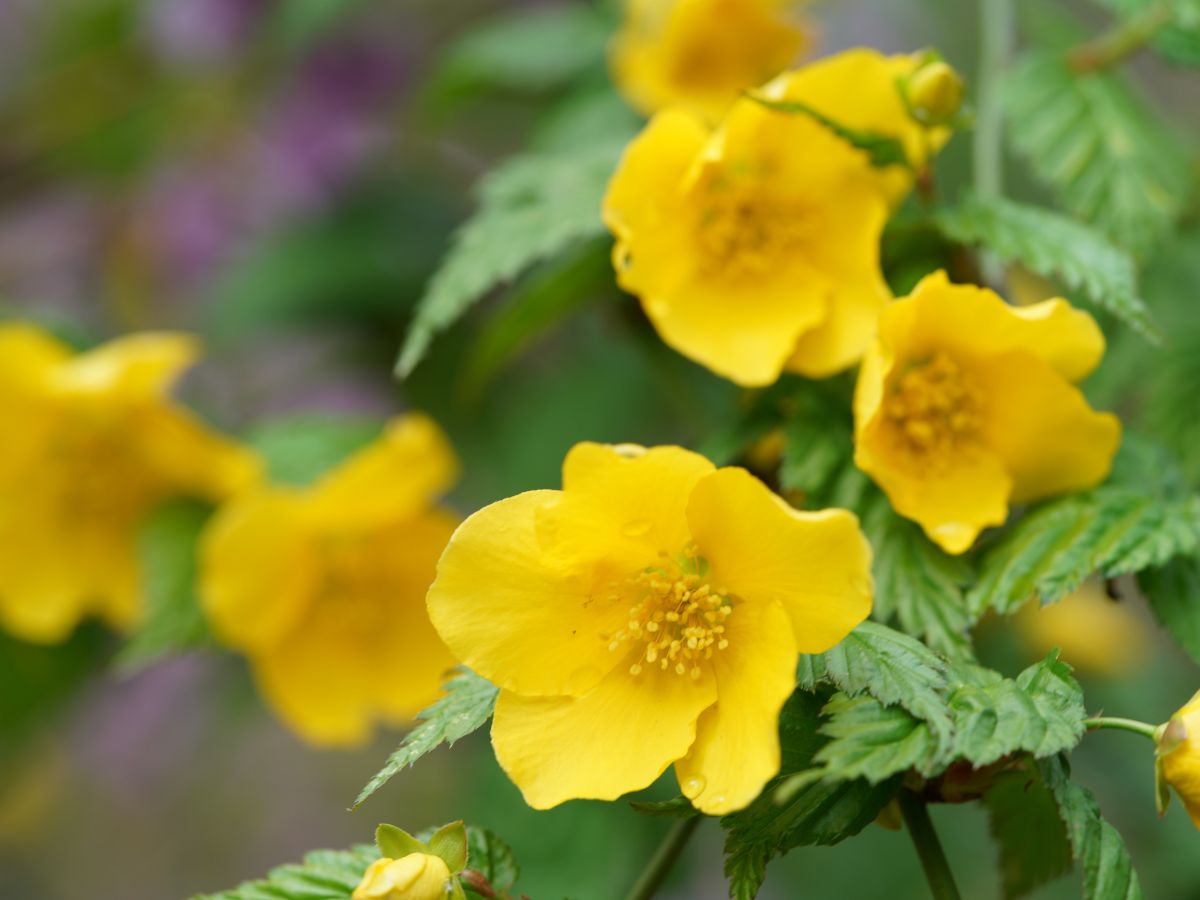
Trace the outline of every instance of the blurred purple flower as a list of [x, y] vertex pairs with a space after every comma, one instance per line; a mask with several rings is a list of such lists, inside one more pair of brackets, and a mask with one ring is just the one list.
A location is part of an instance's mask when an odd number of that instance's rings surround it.
[[269, 6], [267, 0], [154, 0], [146, 5], [146, 26], [151, 47], [165, 61], [187, 65], [202, 65], [222, 61], [236, 51], [249, 37]]

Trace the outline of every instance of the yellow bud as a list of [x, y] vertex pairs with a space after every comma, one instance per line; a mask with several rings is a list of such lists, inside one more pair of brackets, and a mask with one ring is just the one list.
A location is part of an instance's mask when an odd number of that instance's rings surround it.
[[923, 124], [932, 125], [946, 124], [956, 115], [963, 101], [964, 85], [963, 80], [951, 66], [941, 61], [934, 61], [918, 69], [909, 79], [907, 85], [908, 100], [915, 118]]
[[1161, 778], [1177, 792], [1197, 828], [1200, 828], [1200, 692], [1184, 705], [1159, 732], [1158, 747], [1158, 761]]
[[448, 895], [447, 884], [452, 876], [447, 865], [439, 856], [422, 853], [411, 853], [399, 859], [382, 858], [371, 864], [352, 896], [352, 900], [443, 900]]

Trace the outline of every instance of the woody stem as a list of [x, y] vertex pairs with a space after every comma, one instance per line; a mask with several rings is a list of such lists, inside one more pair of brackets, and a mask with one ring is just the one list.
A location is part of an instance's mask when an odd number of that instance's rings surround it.
[[684, 847], [703, 817], [695, 815], [676, 822], [663, 840], [636, 883], [627, 895], [626, 900], [649, 900], [662, 885], [677, 861]]
[[901, 790], [898, 799], [903, 819], [915, 847], [934, 900], [962, 900], [956, 885], [945, 854], [929, 816], [926, 803], [913, 791]]
[[1085, 720], [1085, 725], [1088, 730], [1111, 729], [1122, 730], [1142, 735], [1152, 740], [1156, 740], [1156, 726], [1135, 720], [1112, 717], [1094, 717]]

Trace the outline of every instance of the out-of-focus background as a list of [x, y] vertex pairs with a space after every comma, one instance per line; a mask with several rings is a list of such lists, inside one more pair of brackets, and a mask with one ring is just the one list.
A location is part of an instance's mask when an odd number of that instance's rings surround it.
[[[738, 403], [736, 390], [667, 350], [617, 289], [581, 291], [577, 307], [516, 349], [507, 345], [494, 303], [451, 331], [403, 386], [390, 373], [412, 307], [471, 203], [471, 186], [495, 161], [520, 148], [633, 133], [638, 121], [610, 88], [603, 57], [613, 13], [604, 3], [487, 0], [0, 0], [0, 315], [35, 320], [80, 346], [135, 329], [181, 328], [202, 334], [209, 352], [180, 392], [188, 403], [235, 436], [285, 412], [384, 416], [415, 405], [446, 425], [464, 461], [464, 477], [452, 500], [463, 513], [518, 490], [556, 485], [563, 452], [578, 439], [695, 444]], [[5, 900], [164, 900], [227, 887], [313, 849], [368, 841], [378, 820], [415, 829], [461, 817], [500, 833], [524, 867], [519, 887], [534, 899], [615, 897], [631, 881], [666, 826], [614, 804], [571, 803], [547, 814], [530, 812], [498, 770], [482, 733], [402, 774], [357, 813], [346, 808], [399, 738], [391, 732], [355, 752], [311, 750], [264, 711], [241, 660], [216, 650], [169, 660], [129, 678], [109, 665], [118, 641], [98, 626], [86, 626], [65, 647], [39, 648], [0, 636], [0, 899]], [[1179, 808], [1155, 823], [1151, 761], [1137, 737], [1109, 734], [1087, 738], [1074, 764], [1130, 845], [1149, 898], [1200, 898], [1200, 838]], [[820, 54], [861, 43], [896, 52], [935, 45], [970, 78], [976, 56], [974, 3], [943, 0], [838, 0], [812, 6]], [[919, 898], [927, 895], [907, 836], [875, 827], [840, 848], [799, 850], [771, 869], [764, 897]], [[1196, 670], [1135, 603], [1113, 631], [1138, 651], [1130, 667], [1080, 666], [1090, 706], [1161, 722], [1200, 685]], [[1154, 399], [1139, 375], [1152, 350], [1118, 341], [1094, 388], [1097, 398], [1173, 441], [1191, 475], [1200, 474], [1200, 454], [1180, 427], [1155, 416]], [[1189, 309], [1200, 284], [1200, 231], [1193, 219], [1180, 240], [1160, 249], [1145, 294], [1170, 331], [1200, 328]], [[965, 897], [997, 898], [998, 874], [982, 810], [949, 807], [933, 810]], [[1182, 131], [1197, 137], [1197, 77], [1146, 59], [1135, 66], [1142, 85]], [[671, 884], [672, 897], [723, 897], [718, 828], [706, 825]], [[997, 623], [983, 633], [984, 657], [1009, 673], [1045, 652], [1035, 641]], [[554, 40], [505, 40], [495, 21], [533, 11]], [[961, 134], [938, 163], [945, 184], [963, 180], [970, 152]], [[1075, 896], [1079, 888], [1071, 878], [1038, 891], [1038, 898]], [[1070, 3], [1087, 23], [1107, 21], [1102, 8]], [[1075, 663], [1113, 637], [1087, 635]], [[1014, 170], [1016, 191], [1035, 190]]]

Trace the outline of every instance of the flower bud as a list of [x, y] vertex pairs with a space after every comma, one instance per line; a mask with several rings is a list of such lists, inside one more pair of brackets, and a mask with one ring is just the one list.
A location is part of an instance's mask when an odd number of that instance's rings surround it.
[[[1160, 798], [1164, 797], [1167, 784], [1176, 790], [1196, 826], [1200, 829], [1200, 693], [1198, 693], [1183, 707], [1158, 731], [1157, 768], [1159, 778]], [[1160, 799], [1160, 810], [1166, 804]]]
[[909, 77], [906, 88], [908, 103], [914, 118], [926, 125], [943, 125], [951, 121], [959, 111], [963, 100], [964, 90], [963, 80], [953, 68], [941, 60], [936, 60], [921, 67]]
[[411, 853], [399, 859], [382, 858], [372, 863], [352, 895], [352, 900], [444, 900], [450, 892], [447, 885], [452, 876], [446, 862], [437, 856], [423, 853]]

